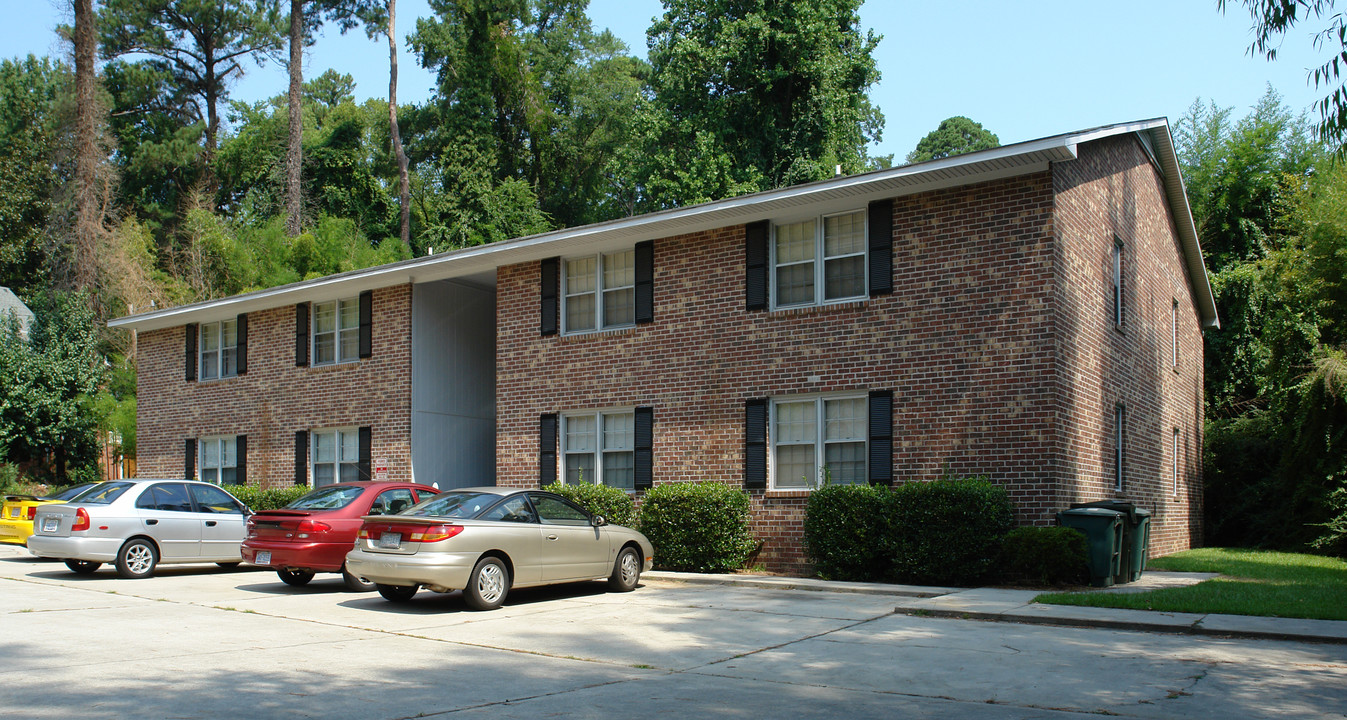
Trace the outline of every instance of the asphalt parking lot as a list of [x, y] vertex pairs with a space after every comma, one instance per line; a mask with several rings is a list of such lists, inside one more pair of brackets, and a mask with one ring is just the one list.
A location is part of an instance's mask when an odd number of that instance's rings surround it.
[[390, 604], [374, 593], [347, 593], [337, 575], [320, 576], [304, 588], [285, 586], [270, 571], [220, 571], [213, 566], [162, 567], [151, 580], [120, 580], [108, 567], [91, 576], [75, 576], [59, 563], [36, 561], [21, 548], [0, 547], [0, 714], [16, 718], [300, 718], [519, 717], [1064, 718], [1098, 714], [1143, 718], [1347, 718], [1347, 645], [1240, 639], [1004, 623], [895, 614], [893, 596], [686, 584], [652, 579], [631, 594], [608, 594], [600, 583], [516, 592], [498, 612], [466, 611], [459, 596], [422, 592], [408, 605]]

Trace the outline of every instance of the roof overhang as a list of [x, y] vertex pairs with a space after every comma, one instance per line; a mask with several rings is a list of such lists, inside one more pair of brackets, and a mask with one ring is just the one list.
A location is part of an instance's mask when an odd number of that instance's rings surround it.
[[928, 162], [880, 170], [579, 227], [563, 229], [487, 245], [477, 246], [228, 297], [127, 316], [110, 321], [108, 326], [145, 331], [210, 320], [307, 301], [322, 301], [383, 287], [446, 280], [494, 282], [495, 268], [550, 257], [605, 251], [625, 247], [638, 242], [794, 215], [821, 214], [860, 207], [870, 201], [1046, 171], [1051, 163], [1075, 160], [1079, 143], [1131, 132], [1149, 132], [1159, 156], [1171, 208], [1179, 231], [1205, 326], [1216, 327], [1215, 311], [1166, 119], [1155, 119], [1050, 137]]

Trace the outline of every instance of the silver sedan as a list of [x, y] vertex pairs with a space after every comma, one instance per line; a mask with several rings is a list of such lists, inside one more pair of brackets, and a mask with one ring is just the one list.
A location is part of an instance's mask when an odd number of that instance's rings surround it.
[[39, 507], [34, 520], [34, 533], [27, 542], [30, 552], [38, 557], [60, 559], [74, 572], [84, 574], [95, 572], [103, 563], [114, 563], [119, 575], [125, 578], [149, 578], [159, 563], [188, 563], [211, 562], [232, 567], [242, 561], [240, 547], [245, 535], [245, 518], [250, 512], [246, 506], [220, 487], [200, 481], [134, 479], [104, 482], [69, 503]]
[[384, 599], [400, 602], [409, 601], [421, 586], [443, 594], [460, 588], [469, 607], [480, 610], [494, 609], [503, 603], [510, 589], [576, 581], [607, 580], [610, 590], [624, 592], [636, 589], [641, 573], [651, 568], [654, 548], [643, 534], [629, 528], [608, 524], [602, 516], [593, 516], [566, 499], [552, 493], [511, 488], [481, 487], [450, 490], [394, 516], [366, 516], [355, 547], [345, 558], [349, 571], [374, 582]]

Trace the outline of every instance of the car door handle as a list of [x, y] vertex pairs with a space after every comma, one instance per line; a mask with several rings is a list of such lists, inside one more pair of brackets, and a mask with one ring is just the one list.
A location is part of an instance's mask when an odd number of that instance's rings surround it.
[[205, 521], [205, 525], [208, 527], [212, 527], [216, 526], [217, 522], [212, 520], [208, 520], [210, 521]]
[[148, 519], [144, 522], [148, 525], [155, 525], [159, 522], [158, 521], [157, 519]]
[[558, 535], [552, 534], [547, 536], [548, 541], [549, 540], [554, 541], [558, 539]]

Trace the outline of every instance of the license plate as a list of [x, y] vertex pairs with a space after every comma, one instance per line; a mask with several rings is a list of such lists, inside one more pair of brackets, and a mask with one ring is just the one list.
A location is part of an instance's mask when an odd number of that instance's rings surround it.
[[14, 507], [10, 509], [10, 516], [15, 518], [19, 517], [21, 513], [21, 509], [18, 507]]
[[266, 565], [271, 563], [271, 551], [259, 551], [256, 556], [256, 564]]
[[59, 526], [59, 520], [56, 518], [44, 518], [42, 526], [43, 532], [56, 532]]
[[390, 533], [386, 532], [381, 534], [377, 544], [378, 548], [387, 548], [396, 549], [400, 547], [401, 533]]

